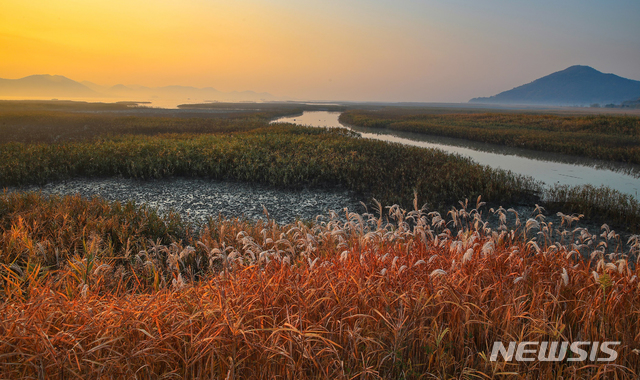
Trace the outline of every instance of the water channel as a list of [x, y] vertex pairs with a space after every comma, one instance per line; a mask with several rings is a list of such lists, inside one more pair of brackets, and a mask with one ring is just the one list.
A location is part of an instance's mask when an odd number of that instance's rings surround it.
[[414, 146], [439, 149], [446, 152], [470, 157], [478, 163], [532, 177], [549, 185], [555, 184], [578, 185], [590, 184], [596, 186], [606, 185], [623, 193], [631, 195], [640, 201], [640, 166], [598, 160], [556, 153], [536, 151], [453, 138], [375, 128], [366, 128], [342, 124], [339, 120], [340, 112], [306, 111], [301, 115], [279, 118], [273, 121], [317, 127], [342, 127], [360, 133], [362, 137]]

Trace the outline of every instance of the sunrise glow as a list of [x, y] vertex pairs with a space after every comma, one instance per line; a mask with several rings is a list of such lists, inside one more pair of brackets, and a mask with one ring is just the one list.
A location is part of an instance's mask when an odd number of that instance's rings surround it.
[[206, 0], [173, 1], [125, 0], [28, 1], [6, 0], [0, 7], [0, 77], [13, 79], [35, 74], [58, 74], [80, 81], [86, 80], [103, 85], [136, 84], [147, 86], [184, 85], [215, 88], [224, 91], [245, 90], [262, 91], [297, 99], [373, 100], [402, 101], [466, 101], [471, 97], [491, 94], [574, 64], [586, 64], [633, 79], [640, 79], [640, 29], [636, 18], [640, 12], [638, 2], [616, 1], [616, 5], [574, 1], [558, 3], [547, 1], [524, 4], [502, 1], [477, 2], [471, 1], [388, 2], [384, 1], [270, 1], [248, 0], [230, 2]]

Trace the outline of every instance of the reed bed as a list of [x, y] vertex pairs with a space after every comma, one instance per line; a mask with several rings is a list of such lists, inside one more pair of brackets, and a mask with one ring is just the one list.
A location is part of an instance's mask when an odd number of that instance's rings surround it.
[[91, 239], [97, 238], [108, 245], [102, 255], [111, 258], [117, 257], [122, 250], [138, 251], [144, 249], [149, 239], [166, 245], [178, 239], [187, 239], [192, 226], [182, 220], [179, 214], [172, 212], [160, 215], [154, 210], [144, 205], [136, 205], [131, 202], [123, 204], [117, 202], [111, 203], [101, 198], [84, 199], [79, 195], [62, 197], [53, 195], [49, 196], [34, 192], [0, 193], [0, 211], [2, 238], [0, 246], [0, 263], [7, 265], [24, 261], [21, 257], [27, 253], [31, 259], [39, 257], [38, 263], [46, 267], [56, 266], [59, 260], [69, 259], [76, 251], [82, 251]]
[[[104, 204], [102, 213], [91, 212], [99, 202], [70, 197], [49, 199], [61, 211], [75, 204], [88, 210], [75, 216], [86, 223], [68, 232], [84, 244], [69, 244], [56, 233], [59, 216], [27, 222], [27, 215], [55, 213], [55, 209], [36, 201], [37, 194], [10, 195], [18, 206], [2, 213], [0, 312], [0, 372], [3, 378], [50, 378], [319, 379], [542, 378], [637, 378], [640, 366], [638, 326], [640, 322], [638, 269], [633, 265], [640, 249], [639, 236], [632, 236], [625, 252], [617, 234], [606, 226], [599, 232], [579, 227], [579, 216], [561, 214], [561, 225], [550, 224], [542, 214], [518, 215], [514, 210], [488, 209], [479, 200], [474, 207], [465, 203], [443, 215], [415, 207], [409, 211], [395, 206], [357, 215], [346, 210], [318, 218], [315, 223], [280, 226], [272, 221], [250, 223], [238, 220], [211, 219], [201, 231], [169, 243], [153, 240], [113, 248], [112, 238], [99, 227], [104, 214], [124, 214], [122, 235], [131, 237], [147, 223], [147, 210], [135, 208], [126, 214], [117, 204]], [[610, 364], [565, 361], [520, 363], [488, 360], [493, 341], [620, 341], [618, 360]], [[32, 239], [34, 249], [16, 246], [16, 240]], [[485, 222], [488, 217], [500, 220], [493, 229]]]
[[154, 135], [170, 133], [215, 134], [246, 131], [266, 127], [270, 120], [280, 116], [300, 114], [304, 111], [322, 110], [341, 111], [346, 107], [315, 105], [292, 103], [223, 103], [189, 104], [179, 106], [180, 110], [162, 109], [151, 109], [132, 102], [112, 103], [91, 103], [68, 101], [0, 101], [0, 144], [9, 142], [32, 143], [58, 143], [74, 141], [93, 140], [101, 137], [126, 134], [139, 135]]
[[298, 188], [305, 186], [341, 186], [367, 197], [371, 196], [387, 204], [411, 205], [415, 191], [421, 203], [428, 203], [432, 209], [447, 207], [461, 199], [481, 195], [491, 202], [508, 204], [536, 199], [540, 186], [530, 178], [476, 164], [470, 159], [436, 150], [411, 147], [364, 139], [344, 129], [311, 128], [280, 124], [245, 132], [217, 134], [177, 134], [153, 136], [125, 135], [81, 142], [53, 144], [33, 144], [11, 143], [0, 145], [0, 186], [32, 184], [77, 177], [120, 176], [135, 178], [159, 178], [175, 176], [192, 176], [263, 183], [279, 187]]
[[430, 113], [425, 111], [397, 108], [391, 108], [377, 111], [349, 110], [340, 115], [341, 122], [364, 127], [384, 128], [466, 139], [502, 145], [545, 151], [555, 152], [606, 160], [640, 164], [640, 117], [600, 115], [594, 116], [569, 116], [517, 113]]
[[170, 133], [215, 134], [245, 131], [264, 127], [273, 114], [264, 112], [235, 112], [210, 114], [187, 115], [182, 117], [174, 116], [146, 116], [124, 115], [116, 113], [101, 113], [75, 112], [51, 110], [3, 110], [0, 106], [0, 144], [13, 142], [24, 143], [59, 143], [100, 139], [108, 136], [121, 135], [154, 135]]
[[561, 210], [568, 213], [581, 213], [584, 217], [600, 220], [609, 221], [625, 228], [625, 229], [636, 233], [640, 231], [640, 203], [630, 195], [622, 193], [618, 191], [605, 186], [596, 187], [591, 185], [576, 186], [560, 185], [557, 184], [545, 190], [544, 203], [547, 208], [554, 210]]
[[[342, 186], [360, 193], [364, 199], [375, 197], [386, 203], [410, 207], [414, 191], [418, 192], [420, 200], [441, 211], [463, 198], [473, 198], [481, 194], [493, 204], [531, 204], [549, 199], [548, 208], [559, 211], [579, 212], [596, 221], [608, 223], [635, 233], [640, 230], [640, 208], [637, 201], [624, 198], [608, 189], [594, 191], [586, 188], [562, 192], [563, 201], [556, 201], [560, 193], [554, 190], [545, 195], [541, 186], [528, 178], [475, 165], [471, 160], [424, 150], [375, 142], [354, 141], [355, 135], [344, 132], [320, 132], [298, 127], [271, 126], [267, 122], [276, 116], [317, 109], [344, 110], [344, 107], [294, 104], [229, 104], [223, 103], [183, 106], [191, 109], [184, 117], [126, 116], [108, 112], [130, 110], [130, 105], [74, 102], [0, 101], [0, 186], [38, 184], [75, 177], [120, 176], [139, 178], [159, 178], [171, 176], [194, 176], [265, 183], [280, 187], [323, 186]], [[454, 128], [479, 125], [489, 130], [540, 130], [578, 135], [596, 133], [637, 138], [637, 120], [631, 117], [568, 117], [528, 114], [481, 114], [476, 111], [451, 115], [447, 109], [435, 109], [425, 116], [424, 109], [387, 108], [380, 111], [347, 111], [343, 117], [357, 117], [366, 124], [383, 126], [401, 120], [433, 123]]]

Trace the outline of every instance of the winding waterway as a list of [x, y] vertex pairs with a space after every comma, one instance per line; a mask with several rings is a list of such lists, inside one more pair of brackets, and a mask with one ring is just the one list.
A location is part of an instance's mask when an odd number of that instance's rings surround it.
[[447, 152], [470, 157], [478, 163], [532, 177], [549, 185], [555, 184], [578, 185], [590, 184], [596, 186], [606, 185], [623, 193], [631, 195], [640, 201], [640, 166], [591, 159], [550, 152], [543, 152], [459, 139], [383, 129], [345, 125], [339, 122], [339, 112], [314, 111], [306, 111], [301, 115], [280, 118], [273, 121], [317, 127], [342, 127], [360, 133], [362, 137], [414, 146], [439, 149]]

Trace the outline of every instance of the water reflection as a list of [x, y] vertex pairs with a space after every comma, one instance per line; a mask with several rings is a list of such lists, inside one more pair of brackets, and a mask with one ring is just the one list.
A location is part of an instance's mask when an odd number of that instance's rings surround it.
[[452, 138], [427, 135], [423, 134], [343, 125], [338, 120], [340, 112], [313, 111], [290, 117], [280, 118], [273, 121], [285, 122], [318, 127], [345, 127], [360, 133], [362, 137], [414, 146], [439, 149], [448, 152], [470, 157], [480, 164], [512, 171], [516, 173], [530, 176], [547, 184], [555, 184], [579, 185], [590, 184], [596, 186], [605, 185], [640, 199], [640, 166], [598, 160], [548, 152], [544, 152]]

